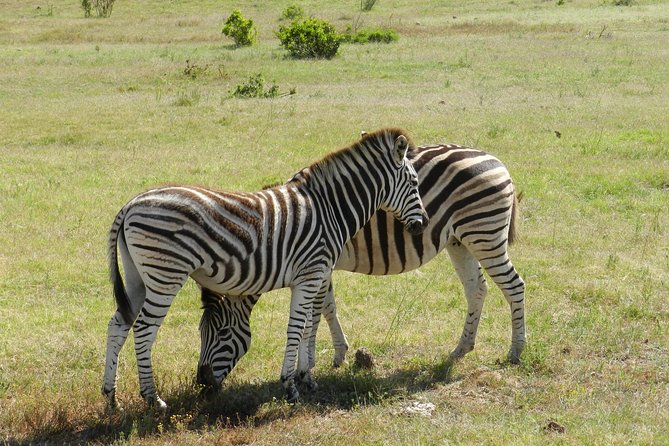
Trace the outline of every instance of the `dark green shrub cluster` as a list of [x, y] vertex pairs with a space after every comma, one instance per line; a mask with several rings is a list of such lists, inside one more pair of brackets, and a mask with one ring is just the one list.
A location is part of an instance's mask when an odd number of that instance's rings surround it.
[[92, 5], [91, 4], [91, 0], [81, 0], [81, 7], [84, 11], [84, 15], [86, 19], [87, 18], [91, 16]]
[[342, 39], [333, 26], [326, 21], [315, 18], [306, 18], [308, 19], [294, 21], [291, 25], [286, 27], [282, 26], [277, 33], [277, 36], [281, 42], [282, 46], [295, 58], [321, 58], [330, 59], [337, 54], [340, 43]]
[[113, 9], [113, 5], [115, 0], [81, 0], [81, 7], [84, 11], [84, 16], [87, 18], [91, 16], [91, 12], [93, 7], [95, 7], [97, 16], [103, 18], [110, 17]]
[[270, 88], [266, 89], [265, 86], [265, 80], [262, 74], [261, 73], [250, 77], [247, 83], [237, 85], [234, 91], [230, 92], [232, 96], [238, 98], [266, 98], [277, 97], [279, 94], [279, 90], [278, 86], [273, 84]]
[[257, 32], [252, 19], [246, 19], [239, 10], [234, 10], [226, 21], [222, 30], [223, 34], [233, 39], [237, 46], [252, 46], [256, 39]]
[[281, 19], [291, 20], [295, 20], [304, 17], [304, 10], [298, 5], [293, 4], [289, 6], [284, 10], [282, 14]]
[[360, 6], [362, 11], [370, 11], [373, 7], [376, 4], [377, 0], [361, 0], [361, 6]]
[[366, 43], [389, 43], [397, 41], [399, 37], [398, 33], [393, 29], [382, 28], [363, 30], [354, 33], [349, 30], [343, 35], [343, 41], [349, 43], [365, 44]]
[[94, 2], [98, 17], [106, 18], [111, 16], [114, 2], [116, 0], [96, 0]]
[[194, 62], [189, 61], [191, 60], [186, 60], [186, 67], [183, 71], [183, 75], [190, 77], [191, 79], [195, 79], [206, 73], [209, 67], [208, 65], [202, 66], [198, 65]]

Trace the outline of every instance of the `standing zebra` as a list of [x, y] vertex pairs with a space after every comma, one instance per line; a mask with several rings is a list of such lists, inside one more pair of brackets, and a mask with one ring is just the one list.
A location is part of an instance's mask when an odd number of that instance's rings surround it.
[[[417, 268], [429, 261], [445, 248], [463, 285], [468, 305], [467, 315], [459, 343], [450, 355], [451, 360], [459, 359], [474, 348], [479, 321], [487, 289], [487, 283], [481, 269], [483, 267], [502, 292], [510, 306], [512, 321], [512, 340], [508, 358], [513, 363], [518, 363], [525, 344], [524, 283], [512, 264], [506, 247], [514, 238], [517, 203], [515, 191], [508, 171], [498, 159], [482, 151], [452, 144], [419, 146], [410, 157], [420, 180], [419, 189], [430, 221], [422, 235], [409, 235], [385, 212], [380, 209], [370, 220], [346, 245], [336, 264], [335, 269], [374, 275], [386, 275], [403, 273]], [[202, 349], [201, 356], [207, 356], [212, 347], [210, 338], [216, 331], [237, 337], [235, 352], [244, 354], [250, 343], [251, 335], [248, 322], [252, 308], [259, 296], [248, 296], [242, 311], [237, 312], [233, 326], [230, 318], [221, 318], [214, 315], [230, 314], [231, 304], [242, 298], [219, 295], [208, 297], [202, 319], [210, 322], [201, 326]], [[344, 359], [349, 345], [337, 318], [333, 288], [329, 287], [322, 313], [329, 324], [335, 350], [334, 365], [339, 366]], [[314, 326], [309, 340], [310, 360], [313, 356], [319, 315], [314, 313]], [[245, 329], [239, 331], [240, 320]], [[198, 382], [206, 383], [199, 375]], [[234, 366], [235, 358], [228, 361]]]
[[[296, 373], [310, 385], [314, 385], [306, 365], [312, 363], [307, 348], [313, 313], [320, 314], [334, 264], [347, 240], [360, 229], [380, 207], [392, 212], [410, 232], [419, 234], [427, 222], [419, 194], [416, 170], [406, 157], [412, 146], [400, 129], [385, 129], [365, 136], [351, 146], [331, 154], [302, 171], [300, 175], [285, 185], [254, 193], [220, 192], [193, 186], [173, 186], [151, 190], [137, 196], [120, 210], [111, 228], [109, 243], [109, 263], [117, 308], [108, 325], [106, 364], [102, 391], [112, 409], [118, 406], [115, 394], [118, 356], [131, 327], [133, 328], [141, 394], [146, 401], [160, 409], [167, 407], [157, 393], [151, 366], [151, 348], [158, 330], [175, 296], [190, 276], [203, 288], [203, 301], [210, 294], [252, 295], [290, 286], [292, 293], [286, 346], [281, 378], [289, 402], [300, 397], [295, 384]], [[213, 362], [201, 364], [205, 376], [218, 386], [228, 371]], [[125, 286], [119, 270], [118, 250], [125, 270]], [[297, 363], [298, 351], [303, 360]]]
[[[525, 318], [524, 314], [525, 284], [513, 265], [508, 252], [508, 245], [514, 241], [517, 206], [517, 197], [509, 172], [498, 159], [482, 151], [453, 144], [418, 146], [411, 160], [419, 176], [421, 196], [430, 222], [422, 235], [405, 235], [384, 210], [378, 211], [370, 220], [346, 245], [334, 269], [373, 275], [399, 274], [418, 268], [429, 261], [445, 248], [449, 255], [464, 289], [468, 308], [463, 330], [458, 345], [449, 355], [455, 361], [474, 349], [481, 313], [488, 288], [482, 267], [502, 292], [510, 307], [511, 315], [511, 345], [507, 356], [510, 362], [518, 363], [526, 342]], [[343, 363], [348, 346], [346, 338], [337, 317], [333, 287], [329, 288], [325, 301], [323, 315], [328, 323], [335, 349], [334, 366]], [[310, 344], [314, 349], [318, 318], [316, 314]]]

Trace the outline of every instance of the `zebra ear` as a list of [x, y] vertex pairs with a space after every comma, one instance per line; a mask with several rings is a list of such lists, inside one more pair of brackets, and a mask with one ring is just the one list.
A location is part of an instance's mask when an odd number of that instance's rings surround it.
[[403, 165], [408, 149], [409, 144], [405, 136], [401, 135], [396, 138], [394, 144], [393, 151], [392, 156], [393, 154], [393, 159], [398, 167]]
[[360, 132], [360, 136], [362, 137], [368, 134], [368, 132], [363, 130]]

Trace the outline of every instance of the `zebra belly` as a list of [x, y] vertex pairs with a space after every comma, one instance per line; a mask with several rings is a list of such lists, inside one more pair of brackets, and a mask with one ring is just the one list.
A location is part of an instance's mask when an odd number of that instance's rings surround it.
[[200, 269], [192, 273], [191, 277], [202, 286], [218, 293], [238, 296], [243, 295], [261, 294], [273, 290], [288, 287], [292, 281], [292, 274], [280, 265], [251, 265], [252, 262], [240, 262], [235, 259], [226, 264], [218, 264], [216, 270], [218, 274], [212, 274], [211, 270]]

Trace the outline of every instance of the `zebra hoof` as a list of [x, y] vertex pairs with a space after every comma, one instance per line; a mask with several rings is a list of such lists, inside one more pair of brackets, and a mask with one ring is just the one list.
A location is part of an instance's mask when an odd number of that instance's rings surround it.
[[311, 375], [310, 373], [307, 378], [303, 381], [309, 391], [312, 392], [316, 391], [318, 387], [318, 385]]
[[106, 399], [106, 403], [105, 410], [109, 413], [122, 413], [123, 409], [117, 400], [115, 393], [115, 388], [110, 391], [106, 391], [103, 387], [102, 392], [103, 395]]
[[167, 405], [159, 396], [155, 395], [154, 397], [151, 397], [146, 400], [149, 406], [149, 407], [158, 412], [164, 413], [167, 409]]
[[448, 360], [452, 362], [458, 361], [459, 360], [474, 349], [474, 345], [458, 345], [449, 355]]
[[286, 391], [286, 401], [291, 404], [295, 404], [299, 402], [299, 393], [295, 385], [293, 384], [291, 385], [285, 389]]
[[333, 368], [337, 368], [341, 366], [345, 361], [348, 348], [349, 347], [347, 347], [339, 349], [335, 349], [335, 352], [332, 364]]
[[506, 356], [511, 364], [520, 364], [520, 356], [525, 348], [525, 342], [517, 342], [512, 344], [508, 354]]
[[315, 391], [318, 387], [318, 386], [312, 375], [310, 371], [306, 371], [308, 372], [300, 372], [298, 375], [298, 381], [306, 386], [309, 391]]
[[524, 348], [524, 344], [520, 344], [518, 345], [512, 345], [507, 355], [507, 357], [508, 361], [512, 364], [517, 365], [521, 363], [521, 354]]

